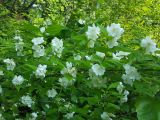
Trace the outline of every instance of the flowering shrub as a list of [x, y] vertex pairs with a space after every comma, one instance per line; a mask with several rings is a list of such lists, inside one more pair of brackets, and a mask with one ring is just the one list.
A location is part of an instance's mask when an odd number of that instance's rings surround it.
[[[122, 25], [116, 23], [106, 26], [94, 23], [88, 26], [87, 21], [81, 20], [79, 22], [82, 26], [77, 26], [80, 30], [75, 30], [75, 29], [53, 23], [42, 28], [39, 28], [27, 23], [21, 26], [20, 31], [13, 39], [13, 43], [10, 53], [3, 58], [1, 58], [0, 75], [0, 118], [8, 120], [9, 119], [25, 119], [29, 120], [44, 119], [51, 120], [55, 119], [96, 120], [123, 120], [136, 119], [136, 113], [139, 120], [156, 120], [160, 119], [159, 114], [160, 110], [159, 95], [160, 86], [159, 81], [159, 72], [160, 68], [159, 63], [159, 50], [151, 37], [142, 38], [130, 46], [130, 44], [122, 40], [123, 33], [125, 33], [125, 28], [122, 28]], [[155, 113], [151, 114], [153, 110]]]

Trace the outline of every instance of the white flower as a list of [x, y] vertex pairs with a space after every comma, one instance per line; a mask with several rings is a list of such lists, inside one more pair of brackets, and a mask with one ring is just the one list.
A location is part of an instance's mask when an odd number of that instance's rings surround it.
[[38, 114], [37, 116], [37, 112], [33, 112], [31, 115], [35, 118], [37, 118]]
[[95, 64], [93, 65], [92, 66], [92, 71], [96, 74], [94, 75], [100, 76], [104, 75], [105, 69], [104, 67], [99, 65], [100, 64]]
[[155, 54], [156, 57], [160, 57], [160, 54], [156, 53], [158, 54]]
[[20, 42], [15, 43], [15, 48], [17, 52], [17, 56], [23, 56], [23, 53], [22, 53], [24, 45], [24, 42], [20, 41]]
[[15, 44], [15, 47], [16, 51], [22, 51], [23, 50], [24, 42], [19, 42]]
[[27, 105], [25, 106], [31, 107], [32, 105], [33, 103], [34, 105], [34, 101], [32, 101], [32, 98], [28, 95], [24, 96], [22, 96], [21, 99], [22, 104]]
[[90, 41], [89, 40], [88, 46], [92, 48], [94, 47], [94, 44], [96, 40], [97, 39], [99, 34], [100, 34], [100, 28], [95, 26], [93, 23], [92, 27], [90, 26], [88, 26], [88, 32], [87, 30], [86, 35]]
[[101, 119], [104, 120], [112, 120], [109, 116], [107, 112], [103, 112], [101, 115]]
[[37, 113], [38, 115], [38, 112], [32, 112], [31, 115], [33, 117], [28, 119], [31, 120], [36, 120], [37, 116], [38, 117]]
[[44, 33], [45, 31], [45, 27], [41, 27], [40, 29], [41, 33]]
[[51, 47], [52, 45], [52, 50], [54, 54], [55, 55], [56, 55], [60, 58], [63, 50], [64, 48], [63, 47], [63, 43], [62, 39], [58, 39], [56, 36], [53, 40], [52, 38]]
[[111, 26], [107, 26], [106, 30], [107, 30], [109, 36], [111, 36], [115, 38], [115, 39], [119, 39], [124, 31], [124, 29], [120, 27], [120, 24], [118, 24], [112, 23]]
[[33, 5], [31, 6], [35, 8], [39, 6], [37, 4], [33, 4]]
[[90, 84], [89, 85], [90, 87], [99, 88], [104, 87], [106, 83], [106, 78], [103, 79], [98, 76], [93, 72], [92, 68], [90, 69], [89, 70], [89, 76], [88, 80], [90, 80]]
[[92, 59], [92, 55], [90, 56], [87, 55], [87, 56], [84, 57], [88, 60], [91, 60]]
[[43, 65], [39, 64], [37, 70], [35, 72], [36, 77], [39, 78], [44, 78], [45, 76], [45, 74], [47, 70], [46, 71], [47, 65]]
[[64, 117], [68, 119], [74, 118], [73, 117], [75, 112], [70, 112], [72, 113], [67, 113]]
[[64, 105], [65, 108], [70, 109], [72, 108], [72, 104], [70, 103], [68, 103]]
[[150, 38], [152, 37], [147, 36], [146, 38], [141, 41], [141, 47], [142, 47], [146, 49], [146, 53], [152, 53], [152, 54], [159, 49], [156, 48], [156, 43]]
[[59, 78], [59, 80], [58, 80], [61, 86], [63, 86], [65, 88], [68, 86], [73, 85], [73, 84], [75, 81], [75, 79], [68, 80], [66, 77], [61, 77], [63, 78]]
[[79, 24], [83, 25], [84, 23], [85, 25], [85, 20], [80, 19], [78, 20]]
[[124, 103], [128, 101], [128, 97], [124, 96], [125, 97], [121, 98], [120, 102], [123, 103]]
[[43, 43], [44, 42], [44, 38], [42, 37], [36, 37], [38, 38], [34, 38], [33, 37], [32, 42], [34, 45], [39, 45]]
[[124, 80], [124, 83], [129, 84], [132, 86], [133, 82], [136, 80], [140, 80], [141, 77], [140, 77], [139, 73], [138, 73], [136, 68], [129, 65], [130, 64], [127, 64], [123, 65], [123, 66], [125, 70], [125, 74], [122, 75], [122, 79]]
[[4, 75], [3, 71], [0, 70], [0, 76], [3, 76]]
[[16, 85], [20, 85], [24, 82], [24, 78], [20, 75], [19, 76], [15, 75], [12, 81], [13, 84]]
[[53, 98], [57, 95], [57, 91], [54, 89], [49, 90], [47, 91], [47, 95], [49, 98]]
[[7, 70], [9, 70], [13, 71], [13, 69], [14, 69], [16, 65], [13, 59], [4, 59], [3, 62], [7, 64]]
[[124, 95], [122, 99], [121, 97], [121, 103], [124, 103], [128, 101], [128, 99], [129, 91], [125, 90], [123, 94]]
[[33, 51], [34, 49], [34, 55], [32, 56], [36, 57], [40, 57], [45, 55], [45, 49], [43, 45], [34, 45], [35, 46], [32, 46]]
[[95, 41], [91, 40], [88, 42], [88, 47], [91, 48], [93, 48], [95, 44]]
[[121, 36], [121, 35], [124, 31], [124, 29], [120, 27], [120, 24], [118, 24], [112, 23], [111, 26], [107, 26], [106, 31], [107, 29], [108, 35], [113, 37], [113, 39], [107, 42], [109, 48], [113, 48], [113, 47], [118, 45], [118, 40]]
[[124, 93], [125, 96], [128, 96], [129, 95], [129, 91], [125, 90]]
[[44, 42], [44, 38], [42, 37], [38, 37], [33, 39], [32, 38], [32, 42], [35, 44], [32, 46], [32, 48], [34, 51], [34, 55], [32, 56], [36, 57], [40, 57], [45, 55], [45, 49], [43, 45], [39, 45], [42, 44]]
[[96, 52], [96, 55], [102, 58], [106, 57], [105, 56], [105, 53], [101, 52]]
[[122, 92], [124, 88], [123, 83], [121, 82], [119, 82], [119, 85], [117, 86], [117, 90], [119, 93], [123, 93]]
[[79, 55], [75, 55], [74, 58], [74, 60], [81, 60], [82, 57]]
[[131, 53], [127, 52], [120, 51], [116, 53], [112, 53], [113, 59], [118, 60], [122, 59], [124, 57], [129, 55]]
[[75, 78], [77, 73], [77, 71], [75, 67], [74, 68], [71, 62], [66, 62], [66, 67], [61, 70], [61, 74], [65, 75], [63, 74], [69, 74], [73, 77]]
[[109, 48], [113, 48], [113, 47], [118, 45], [118, 41], [117, 43], [118, 40], [117, 39], [113, 39], [107, 42]]
[[52, 24], [52, 21], [50, 19], [46, 19], [44, 22], [44, 26], [45, 24], [47, 26]]
[[157, 48], [157, 51], [160, 51], [160, 48]]
[[0, 94], [2, 94], [2, 90], [3, 92], [1, 85], [0, 86]]
[[3, 116], [1, 112], [0, 115], [0, 120], [6, 120]]
[[22, 41], [24, 40], [20, 37], [22, 36], [16, 36], [15, 35], [14, 40], [18, 41]]

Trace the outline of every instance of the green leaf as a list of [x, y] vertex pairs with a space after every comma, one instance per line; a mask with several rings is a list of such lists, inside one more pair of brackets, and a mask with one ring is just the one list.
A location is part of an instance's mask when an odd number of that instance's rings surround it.
[[79, 35], [72, 35], [71, 37], [77, 44], [82, 46], [86, 45], [86, 44], [88, 41], [85, 35], [83, 34]]
[[[30, 33], [30, 32], [36, 34], [40, 35], [40, 31], [39, 28], [29, 23], [24, 23], [21, 27], [21, 29]], [[25, 32], [25, 34], [26, 34], [26, 33]]]
[[108, 88], [108, 89], [112, 89], [117, 88], [117, 87], [119, 83], [120, 82], [113, 82], [115, 83], [111, 83]]
[[120, 110], [120, 107], [117, 105], [112, 103], [108, 103], [107, 107], [110, 109]]
[[37, 67], [33, 65], [29, 64], [27, 64], [23, 65], [34, 71], [34, 69], [35, 71]]
[[58, 35], [61, 31], [63, 28], [64, 27], [57, 24], [54, 24], [50, 26], [46, 29], [47, 34], [48, 33], [50, 34], [48, 35], [54, 36]]
[[97, 96], [93, 97], [88, 97], [87, 100], [90, 105], [94, 105], [97, 104], [97, 103], [99, 100]]
[[141, 99], [137, 100], [136, 105], [136, 109], [138, 120], [160, 120], [160, 100], [154, 99], [155, 98], [142, 97], [144, 98], [139, 98]]
[[160, 88], [159, 85], [152, 85], [148, 83], [136, 82], [134, 84], [136, 89], [136, 93], [137, 92], [143, 95], [147, 95], [152, 97], [158, 92]]

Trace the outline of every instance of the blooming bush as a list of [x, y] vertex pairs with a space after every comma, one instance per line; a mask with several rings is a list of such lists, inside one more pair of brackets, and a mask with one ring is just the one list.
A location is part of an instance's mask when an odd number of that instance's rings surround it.
[[[0, 98], [1, 108], [1, 119], [49, 119], [96, 119], [109, 120], [116, 119], [120, 120], [124, 118], [133, 118], [128, 116], [127, 114], [134, 115], [137, 111], [138, 119], [143, 120], [148, 115], [143, 113], [142, 109], [151, 106], [151, 99], [155, 100], [159, 107], [158, 98], [152, 96], [157, 96], [160, 88], [158, 77], [159, 61], [158, 49], [155, 42], [149, 37], [143, 38], [137, 43], [130, 46], [125, 42], [121, 40], [121, 37], [125, 31], [125, 29], [120, 27], [120, 24], [112, 23], [111, 26], [102, 26], [97, 24], [89, 25], [87, 30], [87, 23], [82, 28], [84, 32], [75, 31], [65, 26], [54, 24], [47, 26], [43, 32], [38, 28], [29, 24], [21, 26], [19, 35], [15, 36], [13, 40], [15, 47], [13, 47], [11, 53], [12, 53], [1, 59], [1, 72], [0, 76], [1, 80], [0, 92], [1, 96]], [[17, 39], [24, 42], [17, 47]], [[155, 116], [150, 116], [151, 119], [158, 120]], [[143, 98], [147, 96], [150, 98], [145, 101]], [[25, 29], [29, 26], [32, 31]], [[65, 34], [66, 31], [74, 31], [69, 33]], [[143, 102], [148, 102], [142, 106]], [[136, 107], [134, 107], [132, 103], [135, 103]], [[56, 26], [59, 28], [54, 28]], [[158, 108], [155, 106], [158, 111]]]
[[[129, 10], [129, 7], [123, 6], [126, 2], [119, 1], [122, 5], [113, 2], [106, 2], [99, 0], [96, 2], [96, 8], [87, 9], [90, 6], [95, 7], [93, 2], [84, 0], [86, 7], [80, 6], [81, 2], [77, 2], [61, 1], [64, 6], [56, 1], [49, 1], [48, 11], [43, 10], [47, 1], [38, 0], [37, 4], [34, 4], [29, 17], [31, 20], [30, 22], [24, 21], [19, 25], [16, 26], [16, 31], [12, 31], [13, 35], [10, 42], [6, 40], [2, 45], [0, 41], [0, 114], [0, 120], [13, 120], [11, 119], [20, 120], [80, 120], [160, 120], [160, 85], [159, 78], [160, 70], [160, 50], [154, 36], [148, 32], [140, 32], [139, 26], [135, 27], [136, 21], [131, 21], [135, 24], [128, 23], [117, 10]], [[49, 16], [53, 19], [38, 18], [44, 16], [48, 13], [55, 12]], [[142, 3], [138, 3], [141, 9], [148, 11], [145, 7], [141, 7]], [[53, 10], [50, 9], [58, 5], [62, 11], [58, 8]], [[114, 12], [107, 4], [117, 9]], [[147, 30], [152, 30], [148, 25]], [[15, 2], [15, 10], [18, 5]], [[57, 13], [63, 13], [65, 10], [64, 14], [58, 15]], [[136, 13], [139, 14], [138, 7], [137, 9]], [[74, 14], [70, 14], [70, 9]], [[78, 6], [77, 10], [73, 7]], [[107, 19], [108, 15], [112, 17]], [[156, 27], [152, 32], [157, 30]], [[30, 2], [26, 2], [27, 6]], [[117, 15], [113, 16], [117, 11]], [[131, 25], [134, 28], [130, 29]], [[69, 14], [65, 15], [65, 12]]]

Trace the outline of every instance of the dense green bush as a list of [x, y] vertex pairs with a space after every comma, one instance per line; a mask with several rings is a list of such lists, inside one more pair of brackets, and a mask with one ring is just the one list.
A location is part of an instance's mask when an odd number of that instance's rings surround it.
[[[160, 94], [159, 96], [160, 86], [159, 76], [160, 72], [160, 53], [158, 47], [158, 15], [157, 17], [158, 8], [157, 1], [148, 0], [144, 1], [140, 0], [135, 2], [135, 1], [118, 0], [105, 2], [104, 0], [92, 1], [88, 0], [80, 1], [65, 1], [53, 0], [45, 1], [37, 0], [27, 12], [24, 11], [19, 8], [20, 1], [15, 4], [15, 10], [22, 10], [22, 14], [16, 13], [9, 14], [12, 10], [5, 6], [13, 2], [2, 4], [3, 7], [0, 16], [2, 16], [0, 28], [1, 28], [0, 41], [0, 102], [0, 119], [12, 120], [13, 119], [40, 120], [44, 119], [49, 120], [69, 119], [78, 120], [137, 120], [160, 120]], [[29, 1], [26, 6], [30, 5], [33, 1]]]

